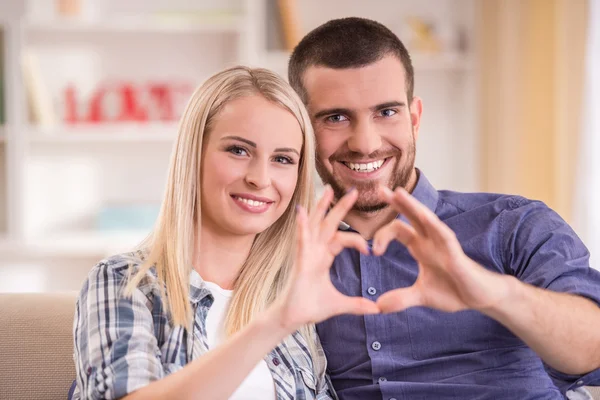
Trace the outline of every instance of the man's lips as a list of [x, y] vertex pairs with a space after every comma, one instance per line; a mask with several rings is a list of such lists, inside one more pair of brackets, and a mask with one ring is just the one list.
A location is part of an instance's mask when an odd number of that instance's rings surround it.
[[380, 169], [388, 162], [391, 157], [376, 159], [371, 160], [351, 161], [338, 161], [350, 170], [354, 172], [366, 174], [376, 171]]

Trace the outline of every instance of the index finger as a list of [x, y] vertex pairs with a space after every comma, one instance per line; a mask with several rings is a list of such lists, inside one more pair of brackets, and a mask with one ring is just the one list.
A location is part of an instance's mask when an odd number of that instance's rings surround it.
[[322, 227], [321, 234], [323, 238], [330, 238], [338, 230], [339, 224], [349, 211], [350, 211], [356, 200], [359, 192], [354, 188], [353, 188], [337, 202], [327, 215], [324, 220], [321, 227]]
[[404, 189], [397, 188], [393, 193], [388, 187], [381, 186], [379, 190], [385, 201], [393, 207], [398, 212], [405, 215], [411, 225], [420, 236], [427, 236], [427, 231], [421, 218], [417, 205], [418, 201], [411, 202], [409, 196], [402, 196], [405, 194]]

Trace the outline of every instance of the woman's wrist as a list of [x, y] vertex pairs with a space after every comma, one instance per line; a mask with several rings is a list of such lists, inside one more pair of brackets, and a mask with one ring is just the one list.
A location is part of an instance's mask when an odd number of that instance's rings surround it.
[[300, 324], [294, 320], [293, 316], [288, 307], [280, 301], [276, 301], [268, 307], [265, 313], [265, 318], [270, 327], [277, 330], [282, 333], [284, 337], [292, 333], [301, 327], [302, 324]]

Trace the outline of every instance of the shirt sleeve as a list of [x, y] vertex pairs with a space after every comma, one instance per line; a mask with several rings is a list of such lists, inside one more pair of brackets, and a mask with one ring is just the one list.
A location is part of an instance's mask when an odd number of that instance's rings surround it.
[[[513, 202], [514, 208], [502, 215], [502, 231], [507, 233], [506, 241], [503, 245], [504, 265], [510, 268], [509, 272], [524, 282], [535, 286], [557, 292], [569, 293], [587, 298], [600, 305], [600, 271], [591, 268], [589, 264], [589, 251], [573, 230], [558, 214], [542, 203], [521, 198], [515, 198]], [[566, 375], [546, 365], [547, 371], [563, 394], [568, 390], [587, 385], [600, 385], [600, 368], [585, 375]], [[563, 342], [556, 345], [563, 346]]]
[[314, 362], [315, 367], [314, 368], [316, 374], [317, 381], [316, 400], [339, 400], [331, 381], [326, 371], [327, 367], [327, 360], [315, 327], [313, 325], [313, 334], [316, 341], [316, 347], [317, 353]]
[[77, 377], [77, 385], [82, 398], [99, 399], [118, 399], [166, 375], [162, 366], [156, 337], [153, 333], [153, 321], [148, 299], [142, 291], [136, 289], [131, 297], [125, 298], [121, 293], [126, 281], [127, 265], [117, 266], [104, 262], [92, 268], [77, 300], [74, 324], [74, 354]]

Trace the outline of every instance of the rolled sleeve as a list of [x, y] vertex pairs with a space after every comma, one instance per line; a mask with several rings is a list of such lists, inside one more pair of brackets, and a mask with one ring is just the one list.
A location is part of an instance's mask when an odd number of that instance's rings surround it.
[[[586, 247], [569, 225], [556, 213], [540, 202], [532, 202], [521, 199], [514, 210], [503, 216], [506, 232], [512, 232], [508, 238], [505, 265], [510, 265], [513, 274], [523, 282], [548, 290], [582, 296], [600, 305], [600, 271], [594, 269], [589, 266], [589, 253]], [[600, 368], [585, 375], [566, 375], [546, 365], [546, 370], [562, 393], [583, 386], [600, 386]], [[557, 342], [557, 347], [565, 344]]]
[[100, 262], [89, 274], [78, 299], [74, 324], [75, 358], [77, 382], [82, 398], [105, 399], [115, 399], [120, 398], [152, 382], [165, 376], [160, 357], [160, 352], [154, 332], [152, 314], [147, 296], [137, 288], [131, 297], [126, 298], [121, 294], [126, 278], [127, 265], [115, 266]]

